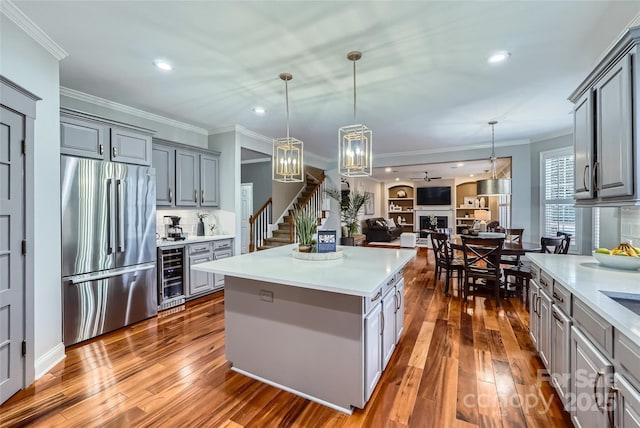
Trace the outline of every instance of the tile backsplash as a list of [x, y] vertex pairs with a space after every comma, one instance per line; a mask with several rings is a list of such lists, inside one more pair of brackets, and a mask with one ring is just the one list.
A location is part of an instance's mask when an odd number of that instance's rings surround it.
[[620, 233], [621, 241], [632, 240], [635, 247], [640, 247], [640, 207], [624, 207], [620, 209]]
[[177, 216], [181, 217], [180, 224], [184, 232], [192, 236], [196, 235], [197, 224], [199, 220], [196, 213], [207, 213], [208, 217], [204, 219], [205, 227], [205, 235], [211, 235], [209, 227], [210, 223], [216, 225], [215, 235], [226, 234], [234, 235], [235, 221], [235, 214], [217, 209], [199, 209], [157, 209], [156, 216], [157, 225], [156, 230], [161, 237], [165, 236], [164, 227], [164, 216]]

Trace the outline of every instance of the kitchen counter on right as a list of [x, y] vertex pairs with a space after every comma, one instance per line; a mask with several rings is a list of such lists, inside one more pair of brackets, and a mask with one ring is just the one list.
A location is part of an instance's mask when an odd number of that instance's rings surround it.
[[625, 307], [604, 294], [602, 291], [635, 295], [640, 300], [640, 270], [622, 270], [610, 268], [600, 265], [594, 257], [590, 256], [562, 255], [531, 253], [527, 253], [527, 258], [567, 289], [613, 326], [633, 341], [636, 345], [640, 346], [640, 316]]

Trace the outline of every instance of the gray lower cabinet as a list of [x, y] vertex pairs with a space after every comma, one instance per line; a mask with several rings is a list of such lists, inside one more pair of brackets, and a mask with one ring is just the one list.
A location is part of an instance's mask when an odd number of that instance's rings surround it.
[[570, 347], [571, 341], [570, 331], [572, 323], [570, 318], [555, 304], [551, 308], [551, 351], [549, 371], [551, 376], [551, 380], [559, 395], [562, 402], [566, 405], [569, 399], [570, 387], [569, 379], [570, 367]]
[[188, 263], [188, 285], [187, 298], [193, 297], [208, 292], [213, 291], [215, 287], [215, 283], [214, 274], [200, 271], [192, 271], [191, 267], [197, 264], [214, 260], [213, 243], [211, 242], [205, 242], [203, 243], [191, 244], [187, 245]]
[[552, 301], [549, 295], [541, 288], [538, 295], [538, 305], [539, 325], [538, 330], [539, 334], [537, 343], [539, 356], [546, 367], [549, 367], [550, 363], [551, 347], [551, 315]]
[[529, 312], [530, 316], [529, 335], [532, 342], [535, 348], [538, 349], [539, 325], [538, 301], [539, 289], [538, 284], [534, 281], [530, 281], [529, 298]]
[[[233, 256], [233, 239], [225, 239], [223, 240], [218, 240], [213, 242], [214, 260], [218, 260], [226, 258]], [[223, 274], [215, 273], [214, 276], [214, 288], [219, 289], [224, 287], [225, 277]]]
[[617, 373], [614, 376], [614, 386], [611, 390], [611, 394], [615, 393], [614, 409], [609, 409], [608, 416], [610, 420], [610, 426], [614, 426], [618, 428], [640, 428], [640, 392], [631, 385], [624, 376]]
[[573, 399], [570, 404], [571, 418], [575, 426], [581, 428], [604, 428], [609, 426], [609, 416], [606, 404], [606, 396], [613, 384], [613, 366], [611, 362], [583, 335], [577, 327], [573, 326], [571, 330], [571, 390]]
[[154, 138], [153, 149], [153, 161], [152, 166], [156, 168], [157, 180], [157, 206], [174, 207], [219, 207], [219, 153], [189, 148], [183, 145]]
[[103, 122], [96, 118], [88, 118], [79, 113], [68, 113], [62, 112], [60, 125], [61, 139], [61, 153], [75, 156], [149, 166], [152, 160], [151, 135], [153, 131], [135, 127], [128, 128], [123, 126], [116, 125], [107, 121]]
[[404, 292], [404, 279], [402, 278], [396, 285], [396, 293], [395, 291], [396, 299], [396, 310], [395, 319], [396, 341], [398, 341], [404, 329], [404, 315], [405, 311]]

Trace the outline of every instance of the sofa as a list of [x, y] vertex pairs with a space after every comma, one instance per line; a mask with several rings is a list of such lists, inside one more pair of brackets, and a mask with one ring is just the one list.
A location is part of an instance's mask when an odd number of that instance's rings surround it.
[[402, 232], [402, 228], [397, 226], [391, 227], [388, 225], [384, 218], [380, 217], [367, 219], [365, 222], [365, 226], [363, 229], [363, 233], [365, 234], [367, 242], [389, 242], [399, 238]]

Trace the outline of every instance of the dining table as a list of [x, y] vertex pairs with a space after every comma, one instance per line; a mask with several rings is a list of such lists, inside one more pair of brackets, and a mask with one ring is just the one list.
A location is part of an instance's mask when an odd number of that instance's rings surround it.
[[[540, 242], [515, 241], [505, 240], [503, 246], [501, 254], [504, 256], [522, 256], [529, 252], [541, 252], [541, 246]], [[451, 238], [450, 244], [452, 249], [462, 251], [463, 249], [462, 240], [461, 235], [456, 235]], [[483, 238], [481, 237], [473, 236], [476, 238]]]

